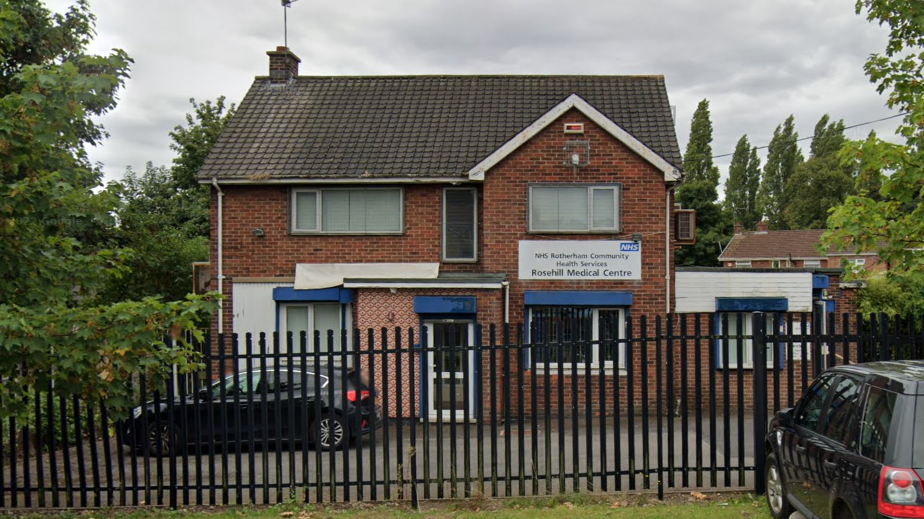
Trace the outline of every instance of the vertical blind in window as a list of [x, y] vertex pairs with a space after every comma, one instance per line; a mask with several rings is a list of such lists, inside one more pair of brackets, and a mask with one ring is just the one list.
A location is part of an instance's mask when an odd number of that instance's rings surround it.
[[372, 189], [364, 190], [321, 190], [322, 202], [322, 230], [329, 232], [396, 232], [401, 230], [401, 217], [400, 190], [394, 189]]
[[451, 260], [476, 260], [476, 234], [477, 230], [476, 215], [476, 191], [472, 189], [450, 189], [444, 191], [444, 226], [443, 230], [444, 236], [444, 259]]
[[619, 216], [619, 184], [599, 185], [575, 185], [530, 185], [530, 231], [541, 232], [617, 231], [620, 227]]

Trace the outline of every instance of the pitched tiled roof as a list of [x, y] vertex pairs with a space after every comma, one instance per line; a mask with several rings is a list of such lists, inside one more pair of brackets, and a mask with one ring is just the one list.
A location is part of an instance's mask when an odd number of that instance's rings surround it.
[[736, 234], [718, 259], [725, 261], [732, 260], [763, 259], [814, 258], [821, 258], [825, 257], [815, 249], [825, 229], [810, 229], [808, 230], [797, 230], [745, 232], [740, 234]]
[[499, 76], [299, 77], [285, 85], [271, 84], [267, 78], [257, 78], [211, 152], [198, 175], [201, 180], [322, 178], [461, 177], [479, 162], [574, 92], [670, 163], [680, 167], [681, 157], [664, 80], [662, 76]]

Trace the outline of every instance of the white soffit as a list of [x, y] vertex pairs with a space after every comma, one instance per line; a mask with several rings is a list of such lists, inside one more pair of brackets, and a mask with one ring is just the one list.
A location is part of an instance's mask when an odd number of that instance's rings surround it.
[[378, 279], [434, 279], [438, 278], [439, 263], [337, 263], [335, 264], [296, 264], [296, 268], [294, 288], [298, 290], [305, 290], [329, 288], [344, 285], [344, 278]]
[[576, 109], [582, 113], [614, 137], [664, 173], [664, 180], [668, 182], [679, 181], [681, 177], [681, 171], [626, 131], [587, 102], [576, 94], [572, 94], [519, 133], [470, 170], [468, 174], [470, 180], [483, 181], [486, 172], [572, 108]]

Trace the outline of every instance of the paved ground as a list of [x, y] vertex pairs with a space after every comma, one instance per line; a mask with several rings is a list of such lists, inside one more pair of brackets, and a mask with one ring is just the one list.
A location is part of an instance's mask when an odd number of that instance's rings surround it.
[[[528, 418], [520, 431], [515, 419], [508, 429], [499, 423], [496, 442], [491, 441], [491, 424], [482, 424], [480, 440], [478, 425], [415, 425], [416, 443], [411, 442], [412, 426], [392, 424], [383, 429], [339, 452], [316, 452], [297, 445], [241, 447], [240, 455], [234, 446], [225, 452], [189, 451], [171, 467], [171, 459], [146, 458], [120, 449], [110, 441], [108, 466], [105, 442], [96, 444], [98, 464], [91, 463], [93, 445], [82, 445], [86, 462], [79, 464], [76, 447], [54, 457], [55, 467], [47, 454], [41, 457], [42, 482], [38, 480], [39, 464], [35, 459], [17, 460], [11, 471], [9, 456], [4, 460], [2, 486], [8, 487], [15, 474], [17, 506], [25, 506], [27, 469], [33, 507], [39, 503], [40, 487], [47, 506], [53, 505], [56, 494], [60, 505], [80, 505], [111, 504], [168, 503], [174, 477], [179, 504], [246, 503], [275, 502], [291, 498], [318, 500], [410, 498], [412, 469], [416, 469], [417, 490], [419, 498], [462, 497], [467, 495], [510, 496], [579, 491], [657, 489], [659, 482], [666, 488], [748, 487], [754, 474], [740, 467], [754, 467], [752, 421], [730, 417], [727, 436], [724, 420], [717, 420], [715, 440], [710, 440], [710, 422], [704, 419], [700, 436], [691, 417], [685, 432], [679, 417], [673, 421], [673, 435], [669, 435], [667, 417], [663, 418], [660, 468], [658, 464], [657, 418], [652, 416], [646, 429], [640, 416], [631, 424], [624, 418], [618, 425], [608, 417], [602, 437], [598, 420], [580, 421], [574, 435], [571, 418], [566, 418], [562, 430], [556, 418], [548, 425], [540, 418], [534, 431]], [[0, 507], [12, 507], [14, 495], [5, 487]], [[697, 470], [697, 445], [703, 466]], [[683, 456], [685, 439], [688, 453]]]

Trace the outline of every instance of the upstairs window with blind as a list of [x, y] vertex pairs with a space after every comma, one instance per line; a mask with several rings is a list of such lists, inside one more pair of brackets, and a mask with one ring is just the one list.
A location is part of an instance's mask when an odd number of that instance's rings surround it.
[[446, 188], [443, 192], [443, 235], [442, 240], [443, 260], [449, 262], [472, 262], [477, 261], [477, 191], [473, 188]]
[[403, 191], [399, 188], [373, 188], [341, 189], [293, 189], [291, 197], [291, 232], [295, 234], [323, 233], [336, 234], [398, 234], [403, 232]]
[[612, 233], [621, 231], [621, 184], [537, 184], [529, 186], [529, 231], [535, 233]]

